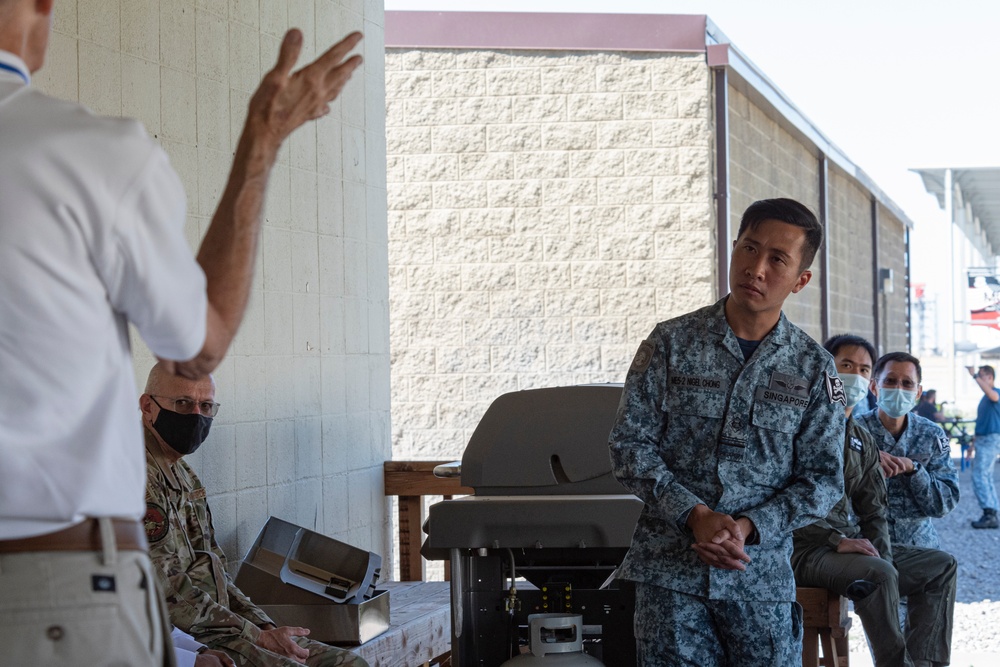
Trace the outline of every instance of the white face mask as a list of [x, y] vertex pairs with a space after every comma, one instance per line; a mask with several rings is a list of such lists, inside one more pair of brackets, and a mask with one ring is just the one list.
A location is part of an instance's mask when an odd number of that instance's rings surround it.
[[916, 406], [918, 400], [916, 391], [907, 390], [896, 388], [881, 388], [879, 394], [879, 398], [877, 403], [879, 408], [892, 418], [899, 418], [905, 415]]
[[838, 373], [844, 387], [847, 408], [853, 408], [863, 399], [867, 396], [869, 384], [869, 380], [863, 376], [858, 374]]

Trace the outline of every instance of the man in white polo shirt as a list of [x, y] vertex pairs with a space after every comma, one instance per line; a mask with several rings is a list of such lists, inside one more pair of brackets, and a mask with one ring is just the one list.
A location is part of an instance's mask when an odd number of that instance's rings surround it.
[[135, 389], [127, 326], [130, 321], [169, 370], [194, 379], [208, 373], [221, 361], [241, 322], [249, 295], [267, 180], [281, 144], [296, 127], [323, 115], [361, 60], [347, 55], [362, 37], [353, 33], [301, 71], [291, 74], [303, 42], [300, 31], [287, 33], [276, 65], [252, 97], [227, 186], [195, 261], [184, 239], [185, 199], [181, 184], [163, 152], [135, 120], [96, 117], [79, 105], [44, 96], [29, 84], [45, 58], [54, 0], [0, 0], [0, 499], [0, 645], [9, 664], [159, 664], [172, 659], [139, 518], [143, 516], [145, 471], [142, 438], [134, 407]]

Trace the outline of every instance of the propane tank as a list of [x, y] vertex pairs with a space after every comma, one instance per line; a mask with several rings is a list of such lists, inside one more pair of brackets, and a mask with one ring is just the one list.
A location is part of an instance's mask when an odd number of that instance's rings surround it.
[[582, 615], [547, 613], [528, 615], [530, 633], [530, 652], [519, 655], [503, 663], [502, 667], [604, 667], [601, 661], [583, 652], [582, 629]]

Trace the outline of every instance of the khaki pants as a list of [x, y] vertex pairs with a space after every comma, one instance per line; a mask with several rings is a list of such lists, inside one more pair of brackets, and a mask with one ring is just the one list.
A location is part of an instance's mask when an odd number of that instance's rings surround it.
[[0, 644], [4, 665], [45, 666], [72, 666], [173, 667], [174, 656], [155, 578], [147, 553], [138, 551], [118, 551], [112, 538], [102, 551], [55, 551], [0, 554]]

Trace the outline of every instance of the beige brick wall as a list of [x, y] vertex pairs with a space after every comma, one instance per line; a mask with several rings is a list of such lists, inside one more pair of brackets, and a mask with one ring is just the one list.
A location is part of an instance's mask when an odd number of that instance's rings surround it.
[[852, 333], [874, 341], [874, 321], [872, 295], [871, 195], [837, 167], [830, 165], [829, 170], [829, 217], [831, 293], [831, 334]]
[[910, 351], [907, 304], [907, 266], [905, 253], [906, 239], [906, 227], [887, 208], [879, 203], [878, 207], [879, 233], [879, 266], [893, 270], [893, 290], [891, 294], [883, 295], [881, 305], [883, 331], [881, 339], [883, 348], [880, 352], [901, 351]]
[[[274, 60], [282, 34], [293, 25], [304, 29], [303, 63], [351, 29], [365, 30], [364, 63], [325, 119], [301, 129], [283, 151], [271, 179], [261, 249], [248, 315], [231, 352], [216, 373], [221, 410], [207, 442], [191, 459], [208, 488], [220, 540], [231, 560], [238, 563], [268, 515], [275, 515], [389, 556], [388, 517], [382, 490], [382, 463], [390, 454], [387, 257], [384, 130], [383, 7], [377, 0], [299, 0], [291, 2], [244, 0], [59, 0], [47, 65], [34, 80], [44, 91], [88, 105], [100, 114], [137, 116], [165, 148], [184, 183], [188, 198], [187, 238], [196, 247], [209, 222], [226, 177], [250, 92]], [[152, 359], [140, 345], [135, 355], [140, 388]]]
[[[747, 96], [731, 85], [729, 89], [730, 211], [733, 238], [735, 238], [743, 211], [754, 201], [765, 198], [784, 197], [795, 199], [817, 213], [819, 205], [819, 171], [818, 159], [812, 148], [801, 142]], [[821, 317], [820, 266], [817, 258], [811, 268], [813, 276], [806, 288], [786, 300], [783, 311], [791, 321], [815, 338], [821, 338]]]
[[622, 380], [635, 349], [656, 322], [709, 303], [715, 295], [709, 72], [702, 55], [389, 49], [386, 54], [391, 318], [393, 437], [395, 458], [458, 457], [487, 405], [503, 392], [534, 387]]

